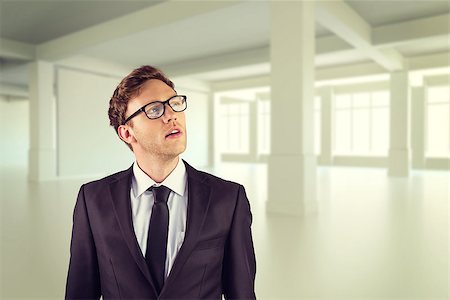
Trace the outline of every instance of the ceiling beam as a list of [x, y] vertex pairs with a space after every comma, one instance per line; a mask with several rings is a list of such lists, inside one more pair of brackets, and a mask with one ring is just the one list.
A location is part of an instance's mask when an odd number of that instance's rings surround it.
[[365, 54], [371, 59], [387, 70], [392, 71], [403, 69], [404, 66], [402, 57], [400, 53], [393, 49], [386, 53], [378, 49], [372, 45], [372, 27], [348, 5], [344, 2], [339, 0], [333, 1], [320, 1], [316, 2], [316, 18], [319, 23], [331, 31], [361, 52]]
[[316, 38], [316, 46], [315, 44], [316, 51], [316, 55], [318, 54], [322, 54], [336, 52], [349, 50], [353, 49], [353, 47], [342, 39], [337, 36], [333, 35], [329, 36]]
[[376, 27], [372, 31], [372, 41], [373, 45], [379, 47], [392, 46], [396, 46], [417, 41], [421, 41], [426, 39], [440, 37], [446, 37], [450, 40], [450, 13], [442, 15], [419, 19]]
[[0, 95], [9, 97], [26, 98], [29, 96], [28, 90], [28, 86], [19, 85], [7, 83], [0, 83]]
[[37, 46], [37, 58], [52, 61], [65, 58], [81, 51], [86, 48], [105, 42], [120, 38], [151, 28], [165, 25], [185, 19], [240, 3], [240, 1], [163, 1], [163, 2], [153, 6], [91, 27], [47, 42], [41, 44]]
[[386, 70], [378, 64], [373, 62], [364, 63], [345, 65], [319, 68], [315, 71], [316, 75], [315, 80], [317, 81], [338, 79], [356, 77], [360, 77], [376, 75], [386, 74]]
[[[270, 46], [264, 46], [262, 47], [248, 49], [240, 51], [216, 55], [180, 62], [160, 65], [159, 67], [164, 70], [168, 74], [172, 76], [181, 76], [191, 74], [208, 72], [223, 69], [236, 68], [248, 65], [254, 65], [262, 63], [266, 63], [270, 61]], [[334, 53], [348, 51], [354, 51], [354, 49], [340, 38], [335, 36], [316, 38], [316, 45], [317, 55]]]
[[[316, 69], [315, 76], [315, 82], [320, 81], [356, 77], [386, 74], [386, 71], [376, 63], [365, 63], [359, 64], [319, 69]], [[215, 92], [240, 89], [256, 88], [270, 86], [270, 74], [262, 74], [264, 75], [259, 75], [242, 78], [217, 81], [211, 82], [211, 89]]]
[[29, 44], [23, 43], [8, 39], [0, 38], [0, 58], [7, 59], [11, 59], [29, 61], [33, 60], [35, 57], [35, 46]]
[[410, 71], [416, 70], [420, 70], [438, 68], [450, 68], [450, 52], [444, 52], [442, 53], [437, 53], [429, 55], [419, 56], [412, 57], [408, 58], [408, 67]]
[[[322, 68], [316, 68], [315, 75], [315, 81], [321, 81], [359, 77], [378, 75], [386, 74], [388, 72], [378, 64], [371, 62], [363, 63], [339, 66], [326, 67]], [[262, 74], [243, 78], [238, 78], [215, 81], [211, 82], [211, 87], [215, 92], [228, 90], [251, 88], [266, 86], [270, 86], [270, 74]], [[437, 54], [422, 56], [412, 57], [408, 59], [409, 71], [414, 71], [437, 68], [448, 67], [450, 62], [450, 52], [446, 52]]]
[[[171, 76], [184, 76], [248, 66], [264, 64], [269, 64], [269, 47], [263, 47], [229, 54], [218, 55], [196, 60], [167, 65], [158, 66]], [[346, 74], [353, 74], [352, 77], [387, 73], [386, 69], [376, 63], [359, 63], [350, 65], [330, 66], [320, 67], [316, 69], [317, 74], [317, 80], [323, 80], [346, 77]], [[450, 65], [450, 52], [443, 52], [430, 55], [426, 55], [410, 57], [403, 59], [407, 64], [410, 71], [445, 67]], [[382, 50], [385, 56], [396, 55], [397, 52], [389, 53], [389, 49]]]
[[231, 79], [213, 82], [211, 84], [211, 90], [215, 92], [225, 91], [232, 90], [241, 89], [256, 88], [261, 87], [270, 86], [270, 75], [257, 75], [259, 76], [254, 76], [236, 79]]
[[75, 55], [65, 59], [56, 61], [56, 65], [59, 67], [64, 67], [74, 69], [82, 70], [96, 74], [101, 74], [102, 76], [106, 76], [116, 78], [119, 80], [125, 76], [130, 72], [129, 66], [125, 66], [112, 61], [104, 60], [84, 55]]
[[215, 55], [173, 64], [162, 65], [158, 66], [170, 76], [179, 76], [202, 73], [211, 71], [239, 67], [267, 62], [270, 60], [269, 53], [269, 46], [264, 46], [266, 47], [257, 48], [235, 52]]

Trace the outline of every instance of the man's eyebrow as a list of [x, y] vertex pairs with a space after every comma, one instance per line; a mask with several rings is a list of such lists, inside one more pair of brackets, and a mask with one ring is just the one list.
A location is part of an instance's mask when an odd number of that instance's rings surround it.
[[151, 102], [148, 103], [157, 102], [162, 102], [167, 100], [175, 96], [178, 96], [178, 94], [174, 94], [174, 95], [168, 97], [163, 100], [164, 99], [158, 98], [157, 98], [153, 100], [147, 100]]

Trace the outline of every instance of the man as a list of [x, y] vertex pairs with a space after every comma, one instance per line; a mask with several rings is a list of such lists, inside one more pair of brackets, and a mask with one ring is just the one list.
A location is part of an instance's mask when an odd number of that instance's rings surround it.
[[135, 162], [129, 169], [84, 185], [80, 189], [74, 212], [70, 262], [66, 288], [66, 299], [132, 299], [221, 299], [222, 294], [228, 299], [255, 299], [254, 286], [256, 267], [251, 231], [252, 218], [249, 205], [244, 189], [241, 185], [220, 179], [209, 174], [198, 171], [178, 157], [186, 148], [185, 110], [187, 106], [187, 97], [176, 93], [173, 83], [159, 70], [150, 66], [144, 66], [135, 70], [121, 81], [110, 100], [109, 114], [110, 122], [120, 138], [128, 145], [135, 155]]

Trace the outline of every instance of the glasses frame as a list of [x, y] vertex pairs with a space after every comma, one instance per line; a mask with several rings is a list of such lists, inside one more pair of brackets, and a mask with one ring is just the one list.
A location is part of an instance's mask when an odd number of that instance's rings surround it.
[[[181, 112], [187, 109], [187, 96], [183, 95], [175, 95], [164, 101], [153, 101], [143, 106], [131, 115], [124, 121], [122, 125], [124, 125], [133, 118], [139, 114], [139, 113], [144, 112], [144, 113], [148, 119], [152, 120], [157, 119], [164, 115], [166, 107], [166, 103], [174, 112]], [[145, 112], [145, 109], [149, 104], [159, 103], [163, 104], [163, 109], [162, 114], [158, 117], [154, 118], [150, 118]], [[172, 99], [176, 97], [181, 97], [183, 98], [186, 105], [184, 109], [180, 111], [178, 111], [174, 110], [170, 103], [171, 98]]]

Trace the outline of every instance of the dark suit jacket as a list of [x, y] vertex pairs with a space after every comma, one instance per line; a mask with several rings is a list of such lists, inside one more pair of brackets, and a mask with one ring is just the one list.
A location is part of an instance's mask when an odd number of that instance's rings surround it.
[[223, 293], [226, 299], [255, 299], [254, 286], [256, 267], [251, 231], [252, 218], [249, 204], [243, 186], [227, 181], [197, 170], [185, 162], [188, 179], [188, 203], [186, 237], [161, 292], [158, 296], [152, 279], [134, 233], [131, 211], [130, 195], [132, 168], [84, 185], [80, 189], [74, 212], [70, 262], [66, 288], [66, 299], [99, 299], [100, 295], [105, 299], [220, 299]]

